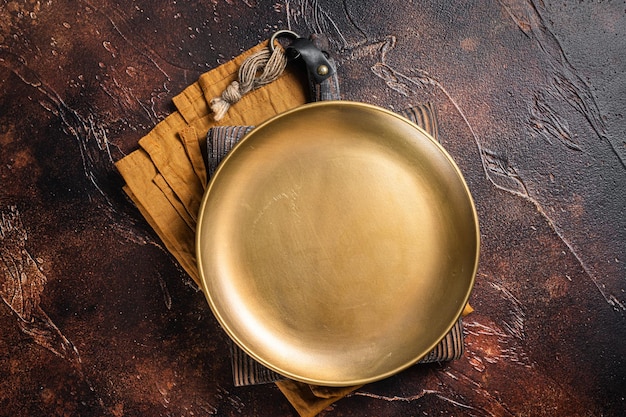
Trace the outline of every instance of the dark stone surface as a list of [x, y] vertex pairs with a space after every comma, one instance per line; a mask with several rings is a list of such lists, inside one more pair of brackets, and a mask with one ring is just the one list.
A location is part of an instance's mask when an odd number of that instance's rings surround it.
[[123, 193], [113, 162], [136, 148], [137, 141], [172, 110], [171, 98], [203, 73], [267, 38], [276, 29], [289, 27], [303, 34], [322, 31], [329, 35], [345, 98], [396, 109], [431, 100], [438, 109], [442, 142], [463, 170], [475, 199], [481, 224], [482, 254], [472, 302], [477, 311], [466, 319], [467, 351], [462, 359], [449, 364], [415, 367], [389, 379], [364, 387], [323, 413], [329, 416], [491, 415], [621, 416], [626, 409], [626, 64], [626, 5], [622, 2], [566, 2], [509, 0], [480, 2], [344, 1], [100, 1], [0, 2], [0, 416], [54, 415], [99, 416], [295, 415], [274, 385], [240, 388], [232, 387], [226, 341], [203, 298]]

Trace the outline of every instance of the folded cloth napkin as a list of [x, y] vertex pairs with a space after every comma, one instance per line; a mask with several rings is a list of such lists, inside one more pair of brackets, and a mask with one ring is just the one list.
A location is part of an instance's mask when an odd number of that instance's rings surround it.
[[[199, 205], [207, 181], [206, 172], [200, 146], [204, 144], [208, 130], [217, 124], [212, 117], [208, 104], [212, 98], [219, 96], [226, 87], [237, 78], [238, 69], [246, 58], [267, 46], [265, 42], [249, 50], [232, 60], [200, 76], [199, 80], [188, 87], [172, 100], [178, 110], [170, 115], [139, 141], [139, 149], [115, 163], [126, 183], [124, 190], [162, 240], [168, 250], [192, 278], [199, 284], [194, 247], [195, 222]], [[220, 122], [226, 125], [256, 125], [276, 114], [305, 103], [307, 98], [306, 83], [298, 71], [286, 68], [284, 75], [269, 85], [250, 92], [239, 101]]]
[[[213, 120], [209, 106], [211, 99], [220, 95], [225, 88], [237, 78], [238, 69], [247, 57], [268, 46], [266, 41], [247, 51], [230, 61], [200, 76], [199, 80], [172, 99], [177, 110], [162, 121], [139, 142], [139, 148], [115, 163], [126, 183], [124, 190], [160, 238], [168, 250], [197, 284], [200, 284], [195, 255], [195, 230], [198, 208], [208, 180], [207, 169], [213, 169], [219, 161], [209, 155], [208, 167], [204, 157], [207, 132], [218, 124]], [[283, 75], [272, 83], [246, 94], [220, 121], [221, 125], [244, 127], [258, 124], [281, 112], [304, 104], [307, 99], [307, 82], [300, 72], [288, 66]], [[282, 379], [276, 383], [301, 416], [312, 416], [358, 387], [334, 388], [318, 387]], [[436, 137], [436, 124], [422, 126]]]

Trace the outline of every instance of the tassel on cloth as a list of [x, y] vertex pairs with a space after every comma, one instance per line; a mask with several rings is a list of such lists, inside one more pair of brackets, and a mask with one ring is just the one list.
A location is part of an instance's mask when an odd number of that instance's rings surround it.
[[[230, 106], [239, 101], [245, 94], [262, 86], [270, 83], [277, 79], [283, 72], [287, 64], [287, 58], [282, 48], [275, 48], [272, 52], [268, 47], [252, 55], [243, 62], [238, 72], [238, 80], [233, 82], [227, 86], [220, 96], [212, 99], [209, 104], [212, 111], [214, 120], [219, 121], [225, 116]], [[262, 73], [257, 77], [258, 72]]]

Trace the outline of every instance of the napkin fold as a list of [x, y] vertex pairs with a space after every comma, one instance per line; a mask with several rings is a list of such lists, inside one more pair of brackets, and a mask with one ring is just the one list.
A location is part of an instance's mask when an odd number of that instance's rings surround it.
[[[123, 189], [171, 253], [194, 281], [201, 287], [195, 256], [195, 229], [199, 206], [211, 173], [216, 169], [221, 159], [250, 128], [277, 114], [305, 103], [309, 92], [306, 79], [301, 72], [291, 66], [275, 82], [248, 93], [238, 102], [218, 124], [213, 120], [208, 103], [237, 78], [238, 69], [246, 58], [268, 45], [263, 42], [228, 62], [200, 76], [198, 80], [173, 98], [177, 111], [169, 115], [140, 140], [138, 149], [115, 163], [126, 183]], [[331, 404], [358, 388], [357, 386], [336, 388], [314, 386], [285, 379], [276, 382], [277, 386], [301, 416], [314, 416]], [[432, 360], [445, 360], [460, 356], [463, 349], [461, 321], [437, 348]], [[436, 118], [432, 107], [425, 105], [409, 109], [404, 115], [413, 120], [436, 138], [437, 134]], [[244, 371], [236, 369], [253, 383], [276, 379], [276, 375], [259, 365]], [[235, 351], [234, 356], [243, 352]], [[252, 372], [257, 372], [256, 380]]]
[[[124, 157], [115, 164], [126, 183], [123, 189], [161, 239], [164, 245], [196, 283], [200, 285], [195, 256], [195, 223], [200, 202], [207, 182], [206, 169], [201, 148], [204, 144], [208, 130], [218, 124], [213, 120], [208, 104], [212, 98], [219, 96], [226, 87], [237, 78], [238, 69], [246, 58], [267, 46], [267, 42], [263, 42], [228, 62], [200, 76], [199, 80], [189, 86], [173, 99], [177, 111], [169, 115], [139, 141], [139, 149]], [[219, 123], [223, 125], [256, 125], [279, 113], [303, 104], [307, 101], [306, 81], [298, 70], [288, 67], [282, 76], [271, 84], [252, 91], [243, 97]]]

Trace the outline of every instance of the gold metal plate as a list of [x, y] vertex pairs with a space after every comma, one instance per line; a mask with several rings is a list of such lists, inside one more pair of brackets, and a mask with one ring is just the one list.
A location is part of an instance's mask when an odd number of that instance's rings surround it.
[[415, 363], [437, 345], [460, 316], [472, 289], [478, 261], [479, 237], [477, 217], [473, 202], [461, 173], [446, 151], [419, 127], [390, 111], [361, 103], [340, 101], [309, 104], [282, 114], [254, 129], [227, 155], [210, 182], [200, 210], [197, 231], [197, 257], [203, 288], [214, 314], [230, 337], [247, 353], [272, 370], [298, 381], [330, 386], [356, 385], [385, 378]]

